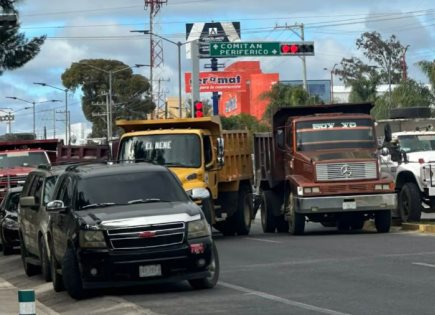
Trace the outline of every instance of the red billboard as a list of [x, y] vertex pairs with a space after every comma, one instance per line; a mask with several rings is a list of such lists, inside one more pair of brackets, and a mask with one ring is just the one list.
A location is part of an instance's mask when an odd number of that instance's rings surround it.
[[[200, 92], [211, 92], [234, 91], [241, 92], [246, 90], [246, 79], [243, 72], [226, 71], [222, 72], [200, 72]], [[191, 72], [185, 72], [185, 89], [186, 93], [190, 93], [192, 87], [191, 76]]]

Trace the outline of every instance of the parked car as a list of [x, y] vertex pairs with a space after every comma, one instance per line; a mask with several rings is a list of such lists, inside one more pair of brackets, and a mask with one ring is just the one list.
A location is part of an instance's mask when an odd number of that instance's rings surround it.
[[16, 187], [8, 190], [5, 196], [0, 205], [0, 239], [4, 255], [9, 255], [13, 253], [14, 247], [19, 246], [18, 228], [18, 224], [17, 211], [19, 202], [20, 194], [22, 190], [22, 187]]
[[21, 255], [25, 272], [29, 276], [42, 272], [44, 278], [47, 282], [51, 280], [50, 256], [50, 250], [48, 246], [47, 233], [47, 229], [49, 216], [46, 210], [47, 203], [51, 200], [55, 185], [56, 180], [61, 172], [62, 173], [66, 166], [57, 166], [53, 167], [47, 166], [40, 166], [28, 175], [21, 194], [19, 210], [19, 235], [21, 242]]
[[48, 203], [47, 210], [50, 214], [49, 235], [52, 256], [51, 263], [54, 284], [63, 282], [70, 296], [77, 299], [82, 298], [86, 295], [86, 290], [107, 287], [116, 287], [188, 280], [193, 288], [210, 288], [216, 285], [219, 275], [219, 263], [217, 251], [211, 235], [211, 229], [200, 207], [191, 201], [209, 198], [209, 192], [205, 189], [199, 188], [192, 190], [190, 199], [176, 176], [165, 167], [146, 163], [129, 164], [101, 164], [70, 166], [58, 179], [52, 201]]

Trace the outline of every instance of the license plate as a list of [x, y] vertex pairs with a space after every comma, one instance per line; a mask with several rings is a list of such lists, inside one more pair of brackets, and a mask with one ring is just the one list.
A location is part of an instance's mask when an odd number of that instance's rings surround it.
[[356, 209], [356, 202], [354, 201], [344, 201], [343, 204], [343, 210], [352, 210]]
[[155, 264], [157, 265], [151, 265], [139, 266], [139, 277], [146, 277], [161, 276], [162, 274], [161, 269], [161, 265], [159, 264]]

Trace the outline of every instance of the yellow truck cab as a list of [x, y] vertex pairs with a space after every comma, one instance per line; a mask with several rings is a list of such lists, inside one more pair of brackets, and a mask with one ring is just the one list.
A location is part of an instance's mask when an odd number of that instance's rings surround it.
[[210, 194], [210, 198], [203, 201], [202, 206], [204, 214], [209, 223], [226, 235], [245, 235], [249, 233], [252, 217], [252, 185], [253, 173], [250, 142], [248, 131], [223, 131], [221, 126], [220, 117], [150, 120], [118, 120], [116, 124], [126, 132], [121, 137], [117, 156], [119, 161], [142, 161], [166, 166], [174, 172], [182, 183], [184, 189], [189, 193], [196, 188], [206, 188]]

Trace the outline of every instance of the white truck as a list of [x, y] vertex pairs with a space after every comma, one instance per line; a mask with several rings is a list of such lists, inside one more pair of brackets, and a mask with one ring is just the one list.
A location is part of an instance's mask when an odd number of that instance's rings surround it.
[[403, 222], [414, 221], [419, 221], [421, 217], [421, 212], [435, 212], [435, 131], [429, 126], [412, 131], [406, 131], [392, 132], [388, 124], [385, 129], [385, 140], [384, 145], [381, 151], [382, 170], [391, 173], [395, 179], [396, 190], [398, 194], [398, 215]]

